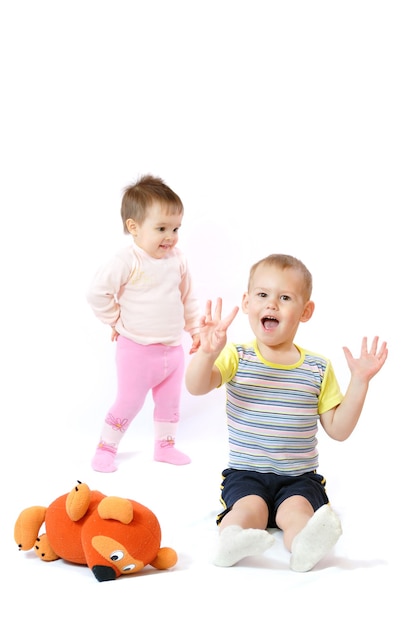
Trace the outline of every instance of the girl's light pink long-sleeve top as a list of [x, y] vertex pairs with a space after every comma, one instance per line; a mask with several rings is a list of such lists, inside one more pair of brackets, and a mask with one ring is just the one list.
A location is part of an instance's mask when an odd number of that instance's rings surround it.
[[117, 253], [114, 258], [98, 270], [87, 293], [87, 300], [98, 319], [115, 328], [119, 334], [141, 344], [162, 343], [166, 345], [180, 345], [184, 330], [192, 335], [198, 332], [200, 317], [200, 308], [198, 300], [193, 292], [191, 276], [185, 256], [178, 248], [174, 247], [167, 257], [160, 259], [153, 258], [133, 243]]

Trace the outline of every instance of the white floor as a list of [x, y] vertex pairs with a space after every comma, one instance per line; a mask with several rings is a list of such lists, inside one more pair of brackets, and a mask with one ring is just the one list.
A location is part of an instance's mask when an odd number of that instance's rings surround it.
[[[370, 431], [364, 423], [350, 442], [338, 444], [321, 437], [321, 470], [327, 477], [329, 495], [342, 520], [344, 533], [335, 548], [313, 571], [303, 574], [292, 572], [288, 566], [289, 555], [282, 545], [280, 533], [275, 530], [276, 544], [261, 557], [247, 558], [235, 567], [222, 569], [212, 565], [211, 559], [217, 535], [215, 516], [219, 509], [219, 475], [226, 463], [226, 452], [222, 394], [216, 393], [207, 399], [184, 398], [184, 412], [179, 439], [183, 449], [193, 457], [189, 466], [178, 467], [152, 462], [150, 402], [130, 430], [121, 446], [119, 471], [106, 475], [91, 471], [89, 464], [96, 433], [89, 427], [87, 436], [51, 425], [51, 439], [47, 441], [40, 429], [38, 439], [11, 459], [3, 477], [3, 497], [10, 505], [2, 508], [3, 529], [4, 579], [1, 613], [9, 616], [7, 623], [19, 624], [36, 619], [43, 624], [136, 623], [145, 620], [158, 624], [171, 623], [195, 624], [200, 620], [234, 620], [243, 623], [288, 619], [292, 624], [375, 623], [382, 619], [387, 623], [414, 624], [412, 601], [414, 548], [409, 543], [408, 513], [404, 515], [400, 505], [400, 484], [377, 462], [388, 436], [382, 434], [379, 451], [365, 456], [365, 438]], [[161, 572], [148, 567], [137, 575], [99, 584], [88, 568], [59, 561], [47, 563], [41, 561], [31, 552], [19, 552], [12, 539], [14, 521], [20, 510], [32, 505], [47, 505], [57, 496], [70, 490], [78, 479], [108, 495], [124, 496], [140, 501], [156, 513], [162, 526], [162, 544], [175, 548], [180, 559], [173, 569]], [[374, 416], [367, 414], [367, 422], [374, 421]]]
[[[88, 0], [65, 3], [21, 0], [0, 5], [2, 67], [0, 224], [1, 286], [1, 455], [2, 498], [0, 520], [3, 554], [0, 621], [11, 626], [27, 623], [102, 626], [148, 623], [188, 626], [203, 623], [274, 625], [415, 625], [414, 456], [415, 428], [413, 359], [415, 258], [414, 251], [416, 100], [414, 81], [416, 14], [413, 2], [368, 0], [301, 2], [221, 0], [120, 0], [116, 3]], [[103, 419], [114, 395], [113, 347], [107, 330], [94, 318], [85, 301], [85, 291], [96, 268], [126, 242], [119, 218], [120, 189], [147, 171], [163, 177], [182, 198], [186, 207], [179, 245], [188, 256], [201, 302], [222, 295], [226, 312], [241, 301], [251, 263], [274, 251], [298, 255], [313, 272], [316, 309], [312, 320], [300, 328], [299, 344], [331, 358], [343, 390], [349, 381], [342, 345], [357, 353], [363, 335], [378, 334], [389, 343], [389, 359], [372, 384], [357, 430], [347, 442], [339, 444], [319, 434], [320, 470], [326, 477], [329, 496], [342, 521], [343, 534], [332, 553], [308, 574], [292, 573], [278, 531], [275, 546], [263, 556], [224, 570], [212, 565], [221, 472], [227, 462], [223, 391], [202, 398], [184, 397], [178, 445], [194, 459], [188, 467], [174, 467], [152, 462], [152, 408], [150, 400], [122, 442], [119, 471], [111, 475], [96, 474], [89, 466]], [[59, 561], [44, 564], [32, 553], [19, 552], [13, 540], [14, 521], [24, 507], [48, 504], [79, 480], [107, 494], [134, 498], [154, 510], [162, 525], [163, 543], [178, 551], [178, 566], [164, 573], [148, 569], [137, 575], [99, 584], [88, 569]], [[243, 314], [233, 323], [230, 340], [250, 338]]]

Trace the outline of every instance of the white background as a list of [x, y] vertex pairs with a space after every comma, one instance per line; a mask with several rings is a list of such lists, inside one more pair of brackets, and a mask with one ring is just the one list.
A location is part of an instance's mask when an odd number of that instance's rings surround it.
[[[174, 620], [191, 624], [201, 619], [267, 622], [281, 619], [318, 624], [384, 618], [411, 624], [415, 614], [407, 595], [416, 550], [409, 518], [415, 492], [410, 480], [410, 459], [414, 452], [413, 363], [415, 158], [415, 3], [400, 1], [173, 1], [3, 1], [0, 7], [1, 95], [0, 101], [2, 345], [1, 459], [3, 483], [2, 528], [6, 597], [1, 606], [11, 625], [38, 617], [45, 623], [106, 623], [146, 618], [160, 624]], [[89, 467], [104, 416], [115, 394], [114, 348], [108, 330], [92, 316], [84, 296], [95, 269], [127, 241], [118, 212], [123, 187], [148, 172], [161, 176], [181, 197], [186, 208], [178, 245], [187, 253], [201, 303], [222, 296], [225, 312], [241, 301], [251, 264], [272, 251], [298, 255], [313, 273], [316, 310], [312, 320], [300, 328], [297, 342], [332, 359], [342, 388], [348, 384], [348, 371], [341, 347], [346, 344], [357, 355], [363, 335], [387, 340], [390, 352], [385, 366], [372, 383], [359, 426], [347, 442], [339, 444], [320, 434], [321, 470], [327, 478], [329, 495], [343, 522], [344, 533], [333, 554], [307, 575], [291, 573], [279, 533], [272, 551], [232, 569], [215, 568], [210, 562], [218, 504], [220, 473], [227, 461], [222, 389], [204, 398], [191, 398], [185, 390], [177, 445], [192, 456], [192, 465], [178, 468], [152, 462], [152, 405], [149, 401], [122, 442], [119, 471], [112, 475], [95, 474]], [[71, 488], [78, 479], [107, 494], [131, 497], [154, 509], [161, 521], [164, 543], [177, 549], [180, 561], [174, 570], [98, 584], [89, 570], [59, 562], [47, 564], [17, 550], [13, 540], [13, 524], [20, 510], [34, 504], [45, 505]], [[244, 340], [252, 335], [242, 312], [230, 330], [229, 339]]]

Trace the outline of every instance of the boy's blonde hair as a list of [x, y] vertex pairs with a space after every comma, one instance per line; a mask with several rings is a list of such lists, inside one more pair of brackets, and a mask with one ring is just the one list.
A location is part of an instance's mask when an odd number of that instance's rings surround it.
[[156, 201], [159, 202], [169, 215], [176, 214], [183, 214], [184, 208], [181, 199], [161, 178], [147, 174], [138, 179], [135, 183], [126, 187], [123, 192], [121, 211], [124, 233], [129, 235], [129, 231], [126, 225], [127, 219], [132, 219], [141, 225], [146, 217], [148, 208]]
[[272, 254], [255, 263], [250, 270], [248, 284], [248, 289], [249, 291], [256, 271], [261, 265], [265, 265], [277, 267], [281, 269], [292, 269], [298, 271], [302, 274], [304, 282], [304, 295], [306, 301], [310, 299], [312, 292], [313, 281], [312, 280], [312, 275], [302, 261], [290, 255], [284, 254]]

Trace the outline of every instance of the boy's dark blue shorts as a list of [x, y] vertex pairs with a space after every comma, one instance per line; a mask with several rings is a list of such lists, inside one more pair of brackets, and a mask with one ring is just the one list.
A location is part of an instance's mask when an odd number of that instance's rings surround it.
[[269, 513], [268, 528], [277, 528], [275, 519], [277, 510], [281, 503], [289, 497], [297, 495], [305, 497], [313, 507], [314, 511], [329, 502], [325, 489], [326, 481], [323, 476], [315, 472], [308, 472], [299, 476], [288, 476], [271, 473], [263, 473], [255, 471], [239, 470], [228, 468], [222, 472], [221, 495], [221, 501], [225, 510], [217, 516], [216, 524], [220, 524], [223, 518], [230, 510], [237, 500], [249, 495], [256, 495], [262, 498], [268, 506]]

